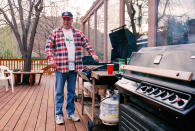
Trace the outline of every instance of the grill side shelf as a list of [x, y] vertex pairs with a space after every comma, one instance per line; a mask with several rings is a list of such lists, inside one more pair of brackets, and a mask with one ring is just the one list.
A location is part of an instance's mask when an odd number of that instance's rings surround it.
[[121, 64], [120, 69], [134, 71], [134, 72], [138, 72], [146, 74], [154, 75], [163, 77], [176, 79], [186, 81], [191, 81], [193, 76], [193, 73], [191, 72], [180, 71], [172, 70], [165, 69], [161, 69], [146, 67], [135, 66], [129, 65], [122, 65]]

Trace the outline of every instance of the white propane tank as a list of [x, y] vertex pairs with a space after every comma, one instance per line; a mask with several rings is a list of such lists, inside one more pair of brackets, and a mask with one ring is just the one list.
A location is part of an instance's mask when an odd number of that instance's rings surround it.
[[109, 125], [116, 125], [118, 123], [119, 119], [119, 99], [117, 95], [113, 95], [112, 97], [107, 97], [103, 99], [100, 105], [100, 112], [99, 117], [102, 121], [104, 124]]

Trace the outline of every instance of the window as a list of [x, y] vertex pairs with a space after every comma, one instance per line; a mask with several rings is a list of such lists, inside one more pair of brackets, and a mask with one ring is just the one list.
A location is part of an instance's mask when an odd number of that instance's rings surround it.
[[148, 36], [148, 0], [132, 0], [132, 3], [126, 1], [129, 1], [127, 0], [126, 0], [125, 5], [125, 24], [128, 26], [126, 26], [134, 35], [137, 42], [137, 49], [139, 49], [145, 46], [147, 46]]
[[[88, 40], [88, 22], [87, 20], [84, 24], [84, 29], [85, 27], [84, 31], [84, 34], [87, 38]], [[87, 55], [89, 54], [85, 51], [87, 50], [84, 50], [83, 55]]]
[[180, 44], [195, 43], [195, 0], [158, 0], [158, 21], [157, 36], [157, 40], [156, 45], [159, 46], [173, 45]]
[[97, 34], [96, 38], [97, 40], [96, 49], [96, 54], [101, 58], [99, 59], [104, 59], [104, 6], [102, 5], [97, 11], [97, 31], [96, 36]]
[[90, 20], [89, 25], [90, 23], [89, 34], [89, 41], [93, 48], [94, 48], [94, 15], [91, 15], [90, 19], [88, 20]]
[[112, 30], [119, 27], [120, 23], [119, 25], [119, 21], [120, 17], [119, 19], [120, 9], [119, 11], [120, 1], [118, 0], [108, 0], [108, 31], [107, 31], [108, 33], [107, 42], [108, 40], [107, 45], [107, 51], [108, 61], [112, 60], [111, 59], [111, 52], [112, 48], [109, 36], [109, 34], [111, 31]]
[[84, 34], [87, 38], [88, 36], [88, 21], [86, 21], [84, 25], [85, 29], [84, 30]]

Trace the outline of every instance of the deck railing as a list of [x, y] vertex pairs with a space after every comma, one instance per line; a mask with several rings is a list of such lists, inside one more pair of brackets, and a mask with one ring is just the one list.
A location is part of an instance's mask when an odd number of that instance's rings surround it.
[[[24, 59], [0, 59], [0, 65], [3, 65], [9, 67], [9, 69], [13, 70], [18, 69], [22, 70], [23, 68], [24, 63]], [[31, 68], [31, 70], [38, 70], [42, 69], [48, 65], [48, 63], [47, 59], [32, 59]]]

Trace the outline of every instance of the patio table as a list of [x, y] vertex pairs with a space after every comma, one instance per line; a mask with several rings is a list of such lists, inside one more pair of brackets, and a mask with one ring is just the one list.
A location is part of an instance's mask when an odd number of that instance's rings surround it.
[[[29, 83], [31, 86], [34, 85], [36, 76], [36, 74], [40, 74], [40, 76], [38, 84], [39, 86], [41, 79], [42, 75], [44, 71], [45, 70], [31, 70], [30, 72], [24, 71], [13, 72], [14, 76], [15, 84], [16, 86], [21, 80], [21, 75], [27, 74], [30, 75], [29, 79]], [[10, 73], [6, 72], [4, 73], [8, 74]]]

